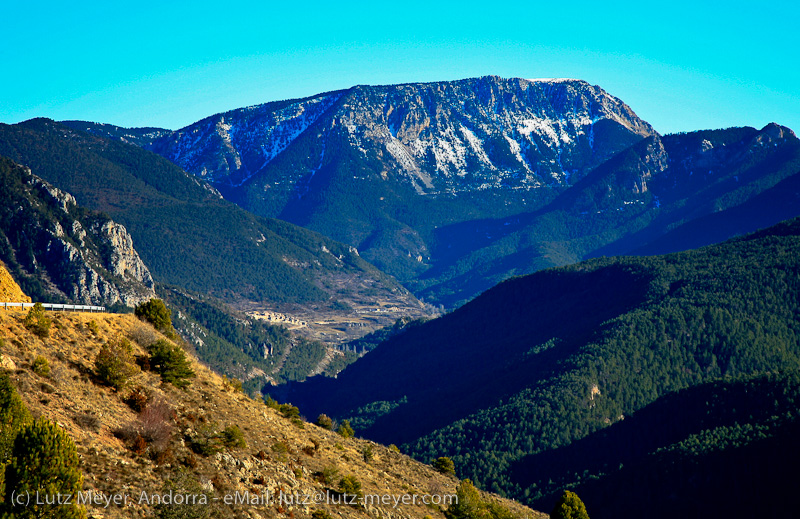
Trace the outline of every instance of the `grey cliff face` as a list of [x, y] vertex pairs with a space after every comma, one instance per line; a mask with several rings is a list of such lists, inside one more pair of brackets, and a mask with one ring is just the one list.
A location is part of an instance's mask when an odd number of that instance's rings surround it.
[[67, 232], [57, 219], [46, 231], [51, 237], [46, 246], [47, 255], [72, 283], [62, 283], [60, 287], [69, 299], [88, 304], [109, 304], [121, 303], [127, 306], [132, 306], [155, 297], [154, 282], [147, 267], [143, 263], [133, 245], [133, 240], [123, 225], [101, 217], [92, 218], [85, 226], [77, 217], [77, 202], [73, 196], [32, 175], [30, 183], [40, 188], [46, 202], [62, 213], [60, 217], [72, 222]]
[[19, 267], [22, 275], [39, 279], [44, 287], [44, 293], [34, 294], [40, 298], [65, 299], [76, 303], [106, 305], [122, 304], [132, 306], [155, 297], [154, 282], [149, 271], [134, 248], [132, 239], [124, 227], [102, 215], [81, 209], [72, 195], [57, 188], [33, 174], [28, 168], [12, 165], [4, 171], [3, 179], [7, 183], [9, 200], [5, 200], [14, 210], [13, 217], [6, 221], [0, 232], [3, 239], [6, 262]]
[[[597, 87], [580, 80], [532, 80], [486, 77], [461, 81], [387, 86], [360, 86], [307, 99], [260, 105], [213, 116], [157, 141], [153, 149], [194, 174], [219, 185], [238, 186], [255, 177], [268, 176], [276, 184], [290, 184], [302, 191], [302, 179], [336, 157], [343, 142], [364, 163], [381, 163], [378, 174], [412, 184], [418, 193], [431, 195], [478, 190], [515, 188], [531, 189], [547, 185], [570, 184], [615, 153], [655, 132], [649, 124], [638, 118], [626, 104]], [[280, 164], [281, 156], [291, 151], [292, 146], [314, 151], [302, 167], [286, 168]]]

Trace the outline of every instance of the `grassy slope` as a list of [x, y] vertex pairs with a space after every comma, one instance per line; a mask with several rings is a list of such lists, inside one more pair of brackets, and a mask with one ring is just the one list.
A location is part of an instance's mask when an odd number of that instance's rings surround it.
[[[155, 399], [163, 399], [176, 411], [173, 419], [166, 420], [172, 434], [161, 456], [137, 455], [112, 432], [136, 420], [137, 416], [122, 400], [131, 389], [117, 392], [98, 384], [92, 373], [94, 358], [102, 343], [122, 334], [144, 342], [158, 338], [158, 333], [129, 315], [68, 313], [52, 313], [51, 337], [41, 340], [23, 327], [24, 312], [0, 312], [0, 349], [6, 366], [9, 359], [16, 365], [10, 376], [34, 416], [44, 416], [59, 423], [76, 442], [84, 475], [84, 489], [134, 496], [132, 509], [115, 508], [90, 510], [110, 519], [139, 515], [152, 516], [153, 508], [136, 503], [141, 492], [161, 492], [181, 474], [199, 483], [216, 496], [248, 491], [253, 495], [278, 492], [315, 493], [337, 488], [337, 484], [325, 485], [313, 476], [327, 467], [337, 467], [340, 475], [354, 475], [362, 484], [365, 493], [390, 494], [452, 492], [457, 482], [403, 455], [365, 440], [347, 439], [307, 423], [300, 428], [265, 405], [231, 389], [220, 377], [193, 360], [197, 377], [185, 392], [161, 383], [157, 376], [146, 371], [134, 377], [133, 384], [140, 385]], [[369, 510], [331, 505], [286, 508], [237, 506], [227, 507], [212, 502], [214, 516], [254, 517], [253, 512], [270, 517], [309, 517], [313, 509], [323, 509], [335, 517], [368, 517], [399, 513], [407, 517], [443, 517], [441, 510], [425, 506], [401, 505], [396, 511], [384, 506]], [[206, 427], [222, 428], [235, 424], [241, 428], [248, 447], [230, 450], [208, 457], [190, 453], [183, 440]], [[52, 371], [47, 378], [32, 373], [31, 362], [36, 355], [45, 357]], [[534, 517], [537, 513], [514, 503], [504, 502], [522, 516]], [[360, 451], [371, 445], [375, 457], [367, 464]], [[143, 353], [139, 344], [134, 344], [137, 354]], [[320, 443], [314, 451], [313, 441]], [[261, 450], [265, 456], [254, 456]]]

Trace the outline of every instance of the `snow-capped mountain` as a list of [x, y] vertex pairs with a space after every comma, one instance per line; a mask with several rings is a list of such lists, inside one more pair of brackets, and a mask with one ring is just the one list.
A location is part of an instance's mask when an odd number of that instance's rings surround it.
[[[570, 183], [615, 153], [654, 132], [650, 125], [637, 117], [629, 107], [600, 88], [576, 79], [533, 80], [486, 77], [459, 81], [388, 86], [361, 86], [300, 100], [264, 104], [212, 116], [157, 141], [153, 149], [189, 171], [212, 182], [237, 187], [260, 176], [303, 193], [305, 176], [312, 175], [331, 160], [337, 160], [336, 152], [326, 145], [334, 138], [359, 152], [363, 161], [379, 160], [383, 167], [373, 173], [411, 184], [420, 195], [503, 188], [534, 188], [546, 185]], [[315, 152], [292, 171], [274, 172], [277, 159], [292, 146], [313, 147]]]
[[[211, 183], [228, 199], [260, 215], [276, 217], [307, 227], [357, 248], [363, 258], [394, 276], [425, 300], [456, 306], [511, 275], [574, 262], [598, 254], [627, 254], [646, 249], [665, 235], [679, 236], [657, 246], [659, 253], [712, 243], [800, 213], [794, 198], [779, 192], [793, 189], [800, 152], [800, 143], [791, 130], [772, 124], [762, 129], [737, 128], [660, 136], [622, 101], [585, 81], [569, 79], [504, 79], [493, 76], [449, 82], [356, 87], [303, 99], [268, 103], [212, 116], [154, 141], [149, 148]], [[715, 226], [700, 221], [715, 214]]]

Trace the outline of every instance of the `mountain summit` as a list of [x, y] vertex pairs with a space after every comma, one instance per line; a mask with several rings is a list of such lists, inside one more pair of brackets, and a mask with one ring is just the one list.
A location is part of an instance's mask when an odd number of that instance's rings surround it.
[[[310, 229], [353, 247], [363, 259], [396, 278], [419, 298], [454, 308], [506, 278], [597, 256], [678, 251], [722, 241], [799, 215], [800, 142], [791, 130], [773, 123], [760, 129], [743, 127], [660, 136], [622, 101], [584, 81], [572, 79], [506, 79], [490, 76], [459, 81], [378, 86], [359, 86], [302, 99], [274, 102], [215, 115], [142, 145], [173, 161], [195, 176], [208, 180], [225, 198], [259, 215], [278, 218]], [[121, 130], [95, 125], [89, 131], [117, 135]], [[151, 129], [127, 129], [124, 135], [155, 135]]]
[[356, 247], [364, 258], [406, 283], [427, 270], [435, 260], [432, 250], [436, 228], [478, 218], [502, 217], [540, 206], [610, 157], [656, 132], [624, 103], [598, 87], [579, 80], [524, 80], [490, 76], [457, 81], [383, 86], [359, 86], [297, 100], [274, 102], [214, 115], [155, 141], [149, 148], [209, 182], [227, 198], [260, 215], [280, 218], [312, 229]]
[[328, 165], [333, 155], [330, 145], [336, 142], [352, 145], [368, 160], [378, 159], [383, 166], [374, 172], [389, 180], [390, 171], [421, 194], [434, 194], [508, 187], [529, 188], [570, 181], [641, 138], [655, 133], [649, 124], [637, 117], [626, 104], [597, 87], [580, 80], [540, 80], [508, 79], [492, 76], [458, 81], [386, 86], [357, 86], [304, 99], [264, 104], [212, 116], [157, 141], [153, 149], [191, 172], [214, 183], [237, 187], [249, 182], [263, 186], [273, 170], [281, 166], [280, 156], [293, 156], [296, 149], [316, 152], [303, 154], [306, 164], [295, 163], [294, 174], [282, 178], [278, 188], [269, 193], [269, 198], [292, 193], [299, 185], [310, 184], [316, 173]]

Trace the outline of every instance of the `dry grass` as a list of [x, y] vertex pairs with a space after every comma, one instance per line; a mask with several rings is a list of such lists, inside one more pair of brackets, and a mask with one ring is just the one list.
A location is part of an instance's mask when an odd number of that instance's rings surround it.
[[3, 263], [0, 261], [0, 302], [31, 302], [31, 298], [24, 294], [19, 286], [8, 272]]
[[[84, 489], [133, 496], [132, 507], [88, 510], [105, 518], [152, 517], [153, 507], [137, 503], [141, 492], [162, 492], [166, 483], [187, 472], [203, 488], [221, 498], [226, 491], [274, 495], [280, 491], [312, 495], [333, 486], [313, 476], [335, 470], [358, 478], [364, 494], [453, 493], [457, 481], [384, 446], [357, 439], [344, 439], [336, 433], [307, 423], [302, 430], [274, 410], [237, 392], [231, 392], [222, 378], [193, 360], [196, 377], [185, 391], [162, 383], [158, 375], [142, 370], [129, 384], [143, 395], [145, 406], [139, 414], [126, 403], [134, 389], [118, 392], [98, 383], [94, 375], [94, 359], [103, 344], [121, 334], [134, 341], [135, 354], [145, 355], [143, 347], [162, 336], [130, 315], [67, 313], [50, 313], [54, 324], [49, 338], [41, 339], [23, 327], [24, 312], [0, 312], [0, 341], [3, 355], [10, 358], [18, 369], [11, 375], [33, 416], [45, 416], [60, 424], [76, 442], [84, 474]], [[335, 517], [444, 517], [440, 510], [422, 505], [402, 505], [397, 509], [382, 506], [369, 510], [333, 505], [311, 506], [238, 506], [227, 507], [223, 506], [213, 514], [230, 518], [283, 517], [304, 518], [319, 508]], [[208, 457], [191, 452], [187, 439], [206, 429], [221, 431], [235, 424], [241, 429], [247, 448], [225, 449]], [[50, 367], [50, 378], [44, 379], [31, 370], [33, 359], [43, 356]], [[513, 508], [533, 519], [537, 513], [512, 503]]]

